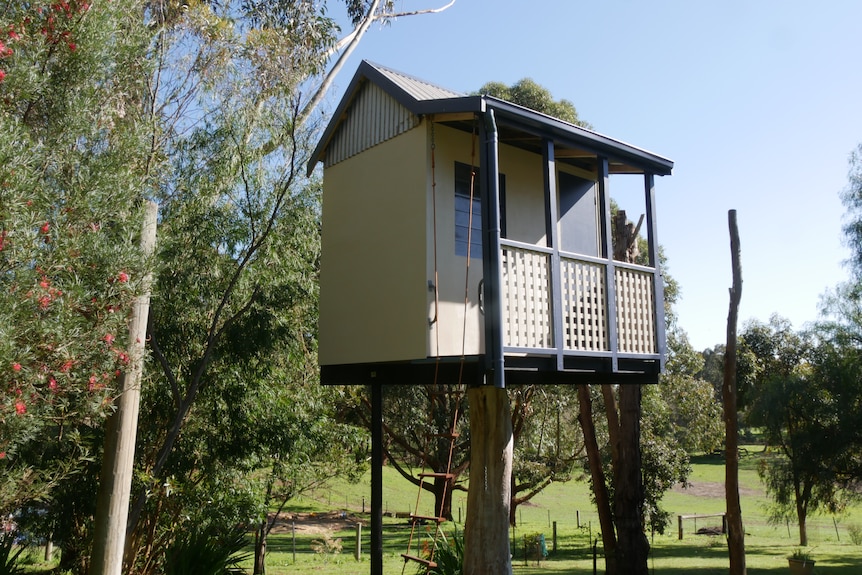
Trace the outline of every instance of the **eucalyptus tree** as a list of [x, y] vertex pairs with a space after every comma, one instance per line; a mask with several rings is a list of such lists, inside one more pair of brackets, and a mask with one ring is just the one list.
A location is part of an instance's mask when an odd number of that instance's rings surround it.
[[[291, 472], [286, 462], [317, 461], [335, 445], [348, 460], [356, 444], [347, 440], [333, 445], [331, 436], [298, 421], [325, 421], [334, 432], [349, 433], [334, 424], [325, 402], [313, 402], [307, 386], [316, 373], [316, 312], [319, 245], [319, 193], [315, 176], [305, 176], [306, 162], [324, 116], [316, 110], [342, 63], [372, 22], [394, 19], [393, 2], [352, 0], [345, 3], [355, 28], [344, 37], [323, 3], [313, 0], [258, 2], [231, 0], [224, 2], [151, 2], [146, 13], [155, 35], [152, 51], [155, 67], [149, 94], [153, 120], [153, 156], [164, 157], [170, 166], [161, 179], [157, 197], [161, 205], [159, 260], [148, 336], [152, 351], [150, 384], [145, 391], [146, 434], [140, 438], [139, 489], [131, 511], [128, 564], [146, 572], [158, 567], [157, 548], [165, 546], [152, 535], [164, 536], [183, 528], [182, 517], [194, 517], [202, 498], [213, 492], [225, 497], [209, 504], [207, 521], [231, 522], [253, 513], [259, 516], [261, 494], [236, 489], [237, 478], [258, 469], [275, 469], [271, 480], [282, 485]], [[297, 430], [295, 435], [250, 433], [250, 429], [273, 429], [272, 418], [287, 399], [296, 421], [283, 420], [284, 428]], [[246, 412], [249, 401], [260, 405]], [[283, 488], [286, 495], [300, 488]], [[331, 463], [345, 460], [331, 455]]]

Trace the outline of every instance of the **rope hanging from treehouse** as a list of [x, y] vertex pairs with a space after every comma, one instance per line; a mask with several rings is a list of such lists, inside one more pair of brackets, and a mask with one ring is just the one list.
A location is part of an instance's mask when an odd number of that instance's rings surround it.
[[[476, 154], [476, 128], [475, 119], [471, 137], [470, 185], [468, 219], [467, 255], [465, 266], [465, 286], [463, 310], [462, 342], [457, 385], [439, 384], [438, 379], [440, 358], [439, 287], [436, 173], [436, 135], [434, 117], [429, 117], [431, 133], [431, 177], [433, 237], [434, 295], [435, 310], [433, 319], [429, 320], [429, 325], [435, 327], [435, 342], [436, 350], [434, 379], [429, 396], [432, 407], [429, 411], [429, 428], [433, 426], [434, 421], [433, 398], [434, 394], [441, 396], [447, 394], [454, 395], [456, 399], [453, 410], [451, 426], [448, 433], [428, 435], [423, 452], [429, 453], [429, 444], [432, 439], [449, 438], [449, 448], [446, 469], [444, 473], [436, 472], [426, 473], [424, 467], [419, 476], [419, 491], [411, 520], [411, 529], [406, 553], [402, 554], [404, 561], [402, 568], [403, 575], [408, 561], [418, 562], [425, 567], [426, 572], [438, 565], [434, 561], [434, 555], [438, 547], [438, 538], [446, 536], [442, 533], [441, 525], [445, 520], [443, 514], [450, 481], [453, 477], [451, 470], [453, 461], [455, 441], [458, 437], [457, 426], [461, 411], [461, 401], [463, 394], [463, 375], [466, 347], [466, 319], [469, 306], [469, 278], [472, 240], [473, 204], [475, 190]], [[417, 514], [425, 478], [445, 479], [444, 489], [435, 517], [423, 517]], [[433, 543], [427, 551], [427, 558], [411, 554], [416, 525], [427, 520], [432, 520], [435, 524]], [[451, 387], [448, 391], [441, 391], [441, 387]]]

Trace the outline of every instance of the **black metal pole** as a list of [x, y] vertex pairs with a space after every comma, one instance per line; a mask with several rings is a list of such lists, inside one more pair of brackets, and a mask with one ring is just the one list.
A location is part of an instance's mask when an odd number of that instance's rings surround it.
[[374, 382], [371, 386], [371, 419], [372, 423], [371, 484], [371, 546], [370, 550], [371, 570], [371, 575], [383, 575], [383, 542], [382, 533], [383, 527], [382, 498], [383, 434], [382, 417], [382, 385]]

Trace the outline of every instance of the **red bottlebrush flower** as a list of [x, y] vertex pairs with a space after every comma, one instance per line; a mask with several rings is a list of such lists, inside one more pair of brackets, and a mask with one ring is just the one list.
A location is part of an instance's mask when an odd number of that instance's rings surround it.
[[15, 31], [10, 29], [8, 32], [8, 37], [12, 40], [18, 40], [20, 39], [20, 35]]
[[41, 226], [40, 231], [41, 233], [46, 234], [50, 231], [50, 222], [46, 222]]
[[40, 297], [38, 301], [39, 301], [39, 305], [42, 310], [46, 309], [50, 306], [51, 300], [51, 296], [49, 295], [45, 295], [41, 297]]
[[68, 42], [68, 47], [71, 52], [75, 52], [76, 50], [76, 44], [72, 42]]
[[109, 345], [111, 345], [115, 338], [113, 334], [108, 333], [103, 337], [103, 341], [104, 341]]
[[12, 369], [17, 372], [21, 371], [22, 367], [20, 363], [16, 362], [12, 364]]
[[39, 286], [46, 289], [50, 286], [50, 282], [47, 279], [43, 277], [43, 278], [40, 282]]
[[16, 414], [21, 415], [22, 415], [27, 412], [26, 411], [26, 405], [21, 401], [17, 401], [15, 405], [16, 413]]
[[53, 377], [49, 379], [49, 389], [53, 392], [57, 392], [58, 388], [58, 385], [56, 380]]
[[4, 70], [0, 69], [0, 82], [3, 82], [5, 79], [6, 74]]
[[6, 457], [6, 452], [4, 451], [0, 451], [0, 459], [5, 459]]
[[129, 278], [128, 274], [124, 272], [120, 272], [117, 277], [117, 281], [121, 282], [119, 283], [124, 283], [128, 282]]
[[60, 370], [61, 372], [66, 373], [70, 371], [74, 364], [73, 360], [68, 360], [61, 366]]

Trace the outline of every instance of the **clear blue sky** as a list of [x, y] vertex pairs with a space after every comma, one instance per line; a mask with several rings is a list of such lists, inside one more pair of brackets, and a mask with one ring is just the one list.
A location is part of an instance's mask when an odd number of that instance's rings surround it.
[[[843, 210], [839, 195], [847, 183], [848, 155], [862, 139], [862, 2], [851, 0], [819, 2], [794, 0], [722, 1], [550, 0], [461, 0], [441, 14], [401, 18], [387, 27], [373, 25], [339, 77], [328, 103], [332, 108], [363, 58], [455, 90], [469, 92], [492, 80], [511, 84], [527, 76], [549, 89], [556, 99], [568, 99], [597, 131], [675, 160], [674, 175], [657, 179], [659, 239], [668, 257], [670, 274], [680, 282], [683, 297], [677, 306], [681, 326], [698, 350], [724, 342], [731, 278], [727, 210], [738, 210], [744, 283], [740, 319], [767, 319], [775, 312], [791, 320], [797, 329], [817, 317], [820, 295], [847, 278], [841, 230]], [[400, 11], [443, 5], [447, 0], [396, 0]]]

